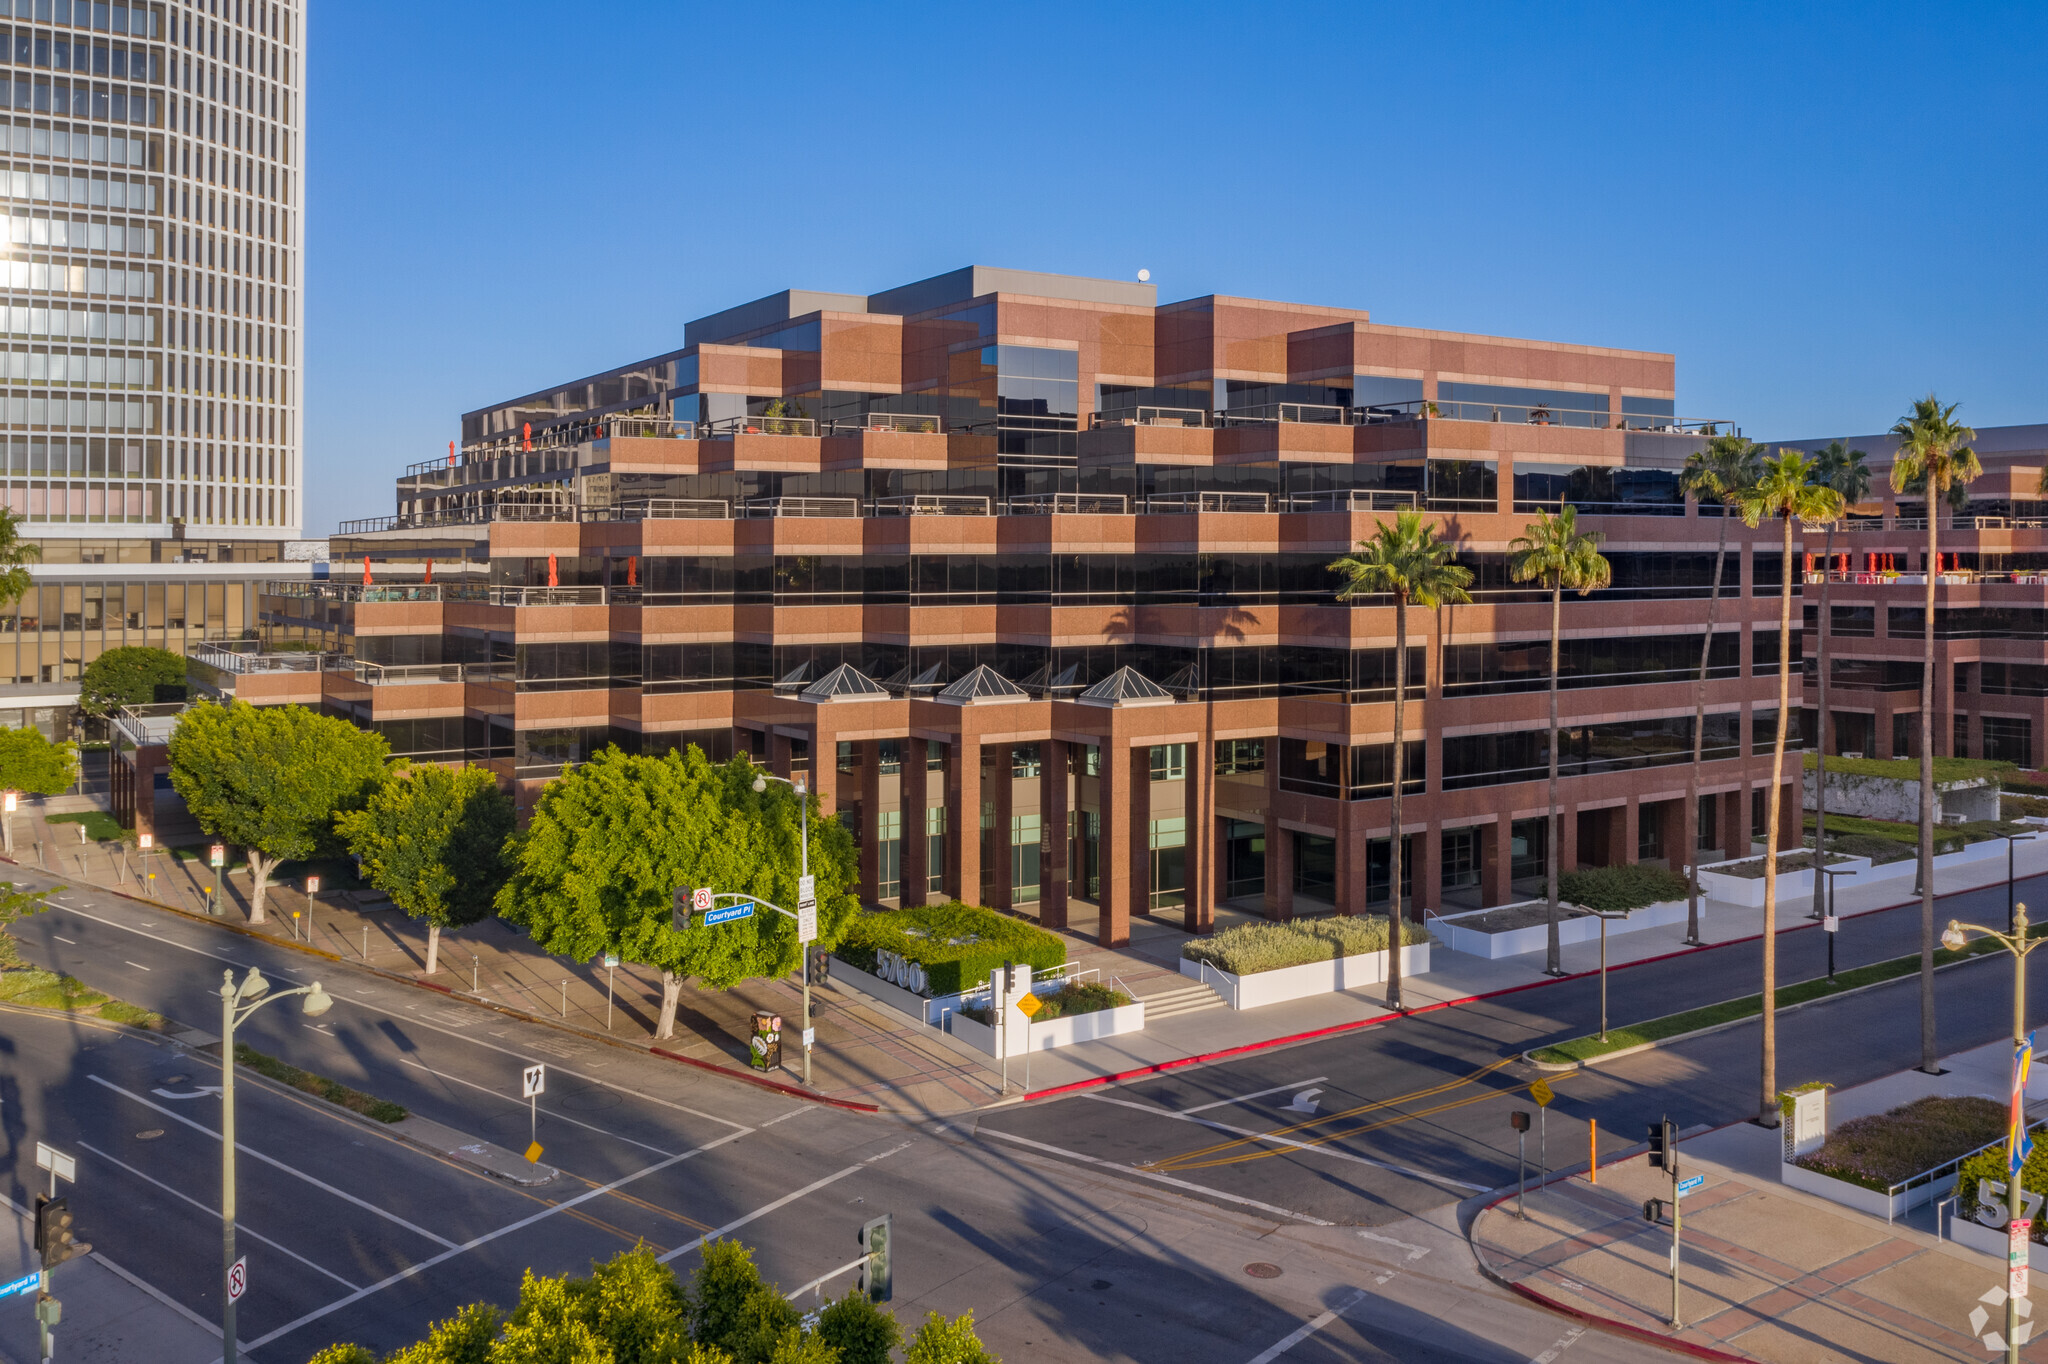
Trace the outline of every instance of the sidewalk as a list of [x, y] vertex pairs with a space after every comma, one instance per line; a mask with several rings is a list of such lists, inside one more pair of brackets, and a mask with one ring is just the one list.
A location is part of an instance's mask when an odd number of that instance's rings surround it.
[[[660, 1043], [651, 1036], [660, 1006], [659, 976], [643, 967], [576, 963], [542, 953], [518, 930], [496, 919], [443, 936], [433, 986], [604, 1038], [731, 1069], [746, 1069], [752, 1013], [777, 1012], [794, 1034], [802, 990], [793, 979], [748, 982], [730, 991], [683, 990], [676, 1037]], [[1129, 946], [1107, 950], [1079, 932], [1063, 932], [1072, 966], [1149, 1003], [1144, 1031], [1034, 1054], [1031, 1071], [1034, 1093], [1336, 1028], [1358, 1027], [1389, 1016], [1379, 990], [1326, 995], [1240, 1012], [1178, 970], [1180, 946], [1189, 938], [1170, 921], [1135, 917]], [[928, 1116], [957, 1113], [1004, 1098], [999, 1062], [859, 992], [840, 979], [814, 991], [813, 1093], [836, 1100]], [[325, 890], [311, 903], [296, 885], [270, 887], [265, 925], [248, 924], [249, 875], [243, 870], [225, 879], [225, 920], [278, 940], [297, 940], [341, 959], [424, 980], [426, 930], [375, 894]], [[16, 858], [30, 868], [44, 858], [50, 873], [203, 914], [214, 874], [203, 865], [154, 852], [145, 860], [120, 844], [80, 843], [76, 824], [47, 825], [41, 809], [30, 807], [16, 817]], [[1430, 973], [1404, 982], [1409, 1008], [1426, 1008], [1545, 982], [1542, 951], [1491, 961], [1437, 946]], [[1608, 962], [1615, 967], [1687, 951], [1682, 923], [1608, 936]], [[1702, 936], [1709, 945], [1761, 934], [1762, 909], [1708, 900], [1702, 906]], [[1910, 899], [1913, 882], [1907, 877], [1839, 891], [1838, 909], [1847, 918]], [[1947, 869], [1936, 876], [1942, 894], [2004, 881], [2004, 859], [1992, 858]], [[1574, 975], [1598, 969], [1598, 941], [1564, 946], [1563, 966]], [[1778, 906], [1780, 930], [1806, 926], [1810, 900], [1803, 893]], [[2048, 872], [2048, 839], [2019, 849], [2022, 875]], [[791, 1034], [779, 1083], [798, 1083], [801, 1060]]]
[[[1892, 1224], [1783, 1185], [1778, 1176], [1781, 1134], [1742, 1123], [1684, 1140], [1682, 1174], [1704, 1176], [1705, 1183], [1683, 1197], [1681, 1345], [1779, 1364], [1861, 1361], [1981, 1360], [1992, 1357], [1970, 1326], [1983, 1294], [2004, 1284], [2003, 1264], [1929, 1235], [1930, 1212]], [[1670, 1338], [1669, 1220], [1654, 1228], [1642, 1219], [1643, 1200], [1670, 1197], [1669, 1179], [1640, 1156], [1599, 1169], [1597, 1187], [1582, 1174], [1558, 1179], [1527, 1197], [1528, 1220], [1519, 1220], [1512, 1193], [1480, 1213], [1469, 1230], [1473, 1248], [1488, 1276], [1561, 1311], [1662, 1338]], [[1942, 1078], [1909, 1071], [1831, 1096], [1830, 1125], [1929, 1093], [1998, 1094], [2009, 1081], [2010, 1044], [2000, 1043], [1946, 1059]], [[2048, 1360], [2048, 1335], [2023, 1350], [2024, 1359]], [[1989, 1330], [2002, 1329], [2002, 1310], [1990, 1312]]]

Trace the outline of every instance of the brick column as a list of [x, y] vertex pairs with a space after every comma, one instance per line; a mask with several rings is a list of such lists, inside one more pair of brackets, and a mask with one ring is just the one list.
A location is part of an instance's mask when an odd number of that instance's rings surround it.
[[1183, 916], [1183, 928], [1192, 934], [1213, 932], [1215, 908], [1219, 896], [1221, 868], [1217, 853], [1221, 830], [1215, 808], [1215, 761], [1213, 740], [1206, 729], [1191, 761], [1197, 764], [1190, 776], [1187, 797], [1186, 821], [1189, 839], [1187, 900]]
[[1292, 917], [1292, 880], [1293, 876], [1291, 835], [1279, 823], [1278, 737], [1267, 740], [1267, 748], [1264, 829], [1265, 846], [1263, 908], [1266, 918], [1286, 921]]
[[1722, 860], [1739, 860], [1748, 857], [1750, 845], [1750, 820], [1747, 789], [1738, 789], [1715, 797], [1721, 801], [1720, 834], [1722, 845]]
[[870, 739], [858, 741], [861, 832], [860, 865], [860, 894], [864, 902], [874, 904], [879, 898], [880, 810], [880, 741]]
[[1047, 929], [1065, 929], [1068, 920], [1069, 846], [1068, 828], [1070, 804], [1069, 745], [1063, 741], [1048, 739], [1041, 743], [1040, 813], [1043, 831], [1043, 854], [1041, 859], [1040, 924]]
[[986, 745], [981, 751], [990, 758], [988, 788], [984, 791], [983, 802], [994, 804], [994, 822], [990, 847], [986, 853], [990, 866], [985, 869], [993, 883], [984, 902], [992, 908], [1009, 909], [1014, 908], [1013, 885], [1013, 855], [1011, 824], [1013, 808], [1012, 744]]
[[1578, 831], [1577, 811], [1571, 806], [1562, 804], [1555, 817], [1557, 826], [1558, 864], [1556, 869], [1559, 874], [1576, 869], [1579, 864]]
[[776, 731], [769, 731], [767, 756], [769, 771], [787, 780], [792, 774], [791, 751], [791, 740], [785, 735]]
[[835, 737], [814, 727], [810, 741], [809, 767], [811, 789], [819, 798], [819, 815], [823, 818], [833, 818], [837, 811], [837, 741]]
[[947, 832], [944, 882], [952, 898], [971, 904], [980, 902], [980, 818], [981, 790], [978, 740], [964, 732], [951, 747], [946, 775]]
[[1336, 914], [1355, 915], [1368, 912], [1368, 848], [1370, 839], [1363, 802], [1349, 802], [1340, 799], [1332, 803], [1334, 874], [1331, 895]]
[[1512, 873], [1511, 820], [1504, 816], [1491, 824], [1479, 827], [1482, 905], [1491, 907], [1509, 903], [1512, 896], [1511, 881]]
[[1439, 908], [1442, 880], [1442, 829], [1433, 822], [1427, 824], [1413, 843], [1416, 856], [1416, 864], [1413, 875], [1412, 913], [1419, 918], [1424, 910]]
[[1118, 749], [1125, 761], [1129, 782], [1129, 794], [1125, 802], [1131, 817], [1130, 852], [1126, 863], [1130, 889], [1128, 899], [1129, 913], [1137, 916], [1152, 917], [1150, 866], [1151, 862], [1150, 827], [1152, 817], [1149, 745]]
[[1611, 828], [1619, 824], [1620, 845], [1618, 849], [1611, 850], [1609, 862], [1616, 865], [1634, 864], [1638, 861], [1641, 815], [1640, 801], [1631, 796], [1620, 810], [1607, 812]]
[[1129, 943], [1131, 907], [1134, 893], [1130, 873], [1134, 823], [1131, 792], [1132, 766], [1130, 751], [1114, 728], [1100, 743], [1100, 784], [1101, 822], [1099, 852], [1101, 891], [1099, 898], [1098, 941], [1101, 946], [1121, 946]]
[[1797, 849], [1803, 846], [1803, 826], [1804, 820], [1801, 783], [1797, 781], [1786, 782], [1782, 789], [1777, 844], [1780, 849]]
[[903, 754], [899, 788], [903, 822], [901, 853], [901, 904], [907, 907], [926, 903], [928, 854], [927, 822], [927, 740], [907, 737], [902, 743]]

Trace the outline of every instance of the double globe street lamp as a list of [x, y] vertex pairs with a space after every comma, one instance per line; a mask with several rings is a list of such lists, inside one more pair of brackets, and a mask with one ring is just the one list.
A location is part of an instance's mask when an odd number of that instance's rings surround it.
[[302, 1008], [305, 1015], [316, 1017], [328, 1011], [334, 1002], [318, 981], [308, 986], [272, 993], [271, 983], [253, 966], [238, 985], [231, 971], [225, 971], [219, 993], [222, 1001], [222, 1190], [223, 1250], [222, 1364], [237, 1364], [235, 1267], [236, 1263], [236, 1200], [235, 1067], [234, 1030], [262, 1005], [293, 996], [304, 996]]

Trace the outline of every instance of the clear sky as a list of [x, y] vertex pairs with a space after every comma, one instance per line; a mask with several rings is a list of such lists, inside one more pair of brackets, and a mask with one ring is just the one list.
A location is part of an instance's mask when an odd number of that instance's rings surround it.
[[392, 476], [447, 449], [462, 411], [679, 346], [686, 320], [789, 286], [866, 293], [971, 263], [1121, 278], [1149, 268], [1162, 302], [1211, 292], [1368, 309], [1378, 322], [1675, 352], [1680, 415], [1731, 419], [1762, 439], [1880, 431], [1930, 388], [1979, 426], [2046, 420], [2048, 5], [1588, 5], [708, 4], [671, 0], [314, 0], [309, 28], [307, 534], [393, 510]]

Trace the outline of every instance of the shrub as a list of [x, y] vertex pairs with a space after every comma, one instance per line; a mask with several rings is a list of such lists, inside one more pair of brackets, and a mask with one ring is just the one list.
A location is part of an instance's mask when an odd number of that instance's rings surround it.
[[839, 1351], [839, 1364], [891, 1364], [893, 1352], [901, 1343], [901, 1329], [893, 1316], [874, 1305], [856, 1286], [823, 1309], [817, 1327], [817, 1338]]
[[951, 1322], [935, 1311], [931, 1311], [907, 1347], [905, 1364], [1000, 1364], [998, 1358], [986, 1352], [973, 1328], [973, 1313], [969, 1311]]
[[1662, 902], [1686, 899], [1689, 885], [1682, 875], [1668, 870], [1636, 864], [1623, 864], [1615, 866], [1588, 868], [1562, 873], [1558, 879], [1561, 898], [1597, 911], [1610, 912], [1631, 910]]
[[1997, 1138], [2006, 1130], [2007, 1110], [2004, 1105], [1986, 1098], [1929, 1096], [1878, 1115], [1851, 1119], [1839, 1125], [1822, 1147], [1797, 1161], [1803, 1167], [1879, 1192], [1972, 1151]]
[[722, 1239], [708, 1243], [702, 1250], [700, 1264], [694, 1272], [686, 1298], [691, 1336], [696, 1340], [724, 1348], [726, 1341], [740, 1332], [748, 1299], [763, 1285], [749, 1249], [740, 1242]]
[[[1974, 1218], [1979, 1207], [1978, 1194], [1980, 1181], [1987, 1180], [2003, 1185], [2009, 1179], [2006, 1148], [2001, 1144], [1971, 1157], [1959, 1166], [1955, 1193], [1961, 1198], [1960, 1212], [1962, 1216]], [[2027, 1192], [2048, 1198], [2048, 1141], [2038, 1138], [2022, 1169], [2022, 1186]], [[2038, 1241], [2048, 1241], [2048, 1220], [2036, 1216], [2033, 1237]]]
[[[1182, 956], [1239, 976], [1337, 958], [1387, 950], [1388, 920], [1380, 916], [1337, 917], [1279, 923], [1247, 923], [1217, 932], [1209, 938], [1192, 940], [1182, 946]], [[1403, 943], [1408, 946], [1430, 941], [1427, 933], [1412, 922], [1403, 922]]]
[[866, 913], [853, 920], [834, 952], [849, 964], [872, 973], [880, 951], [892, 951], [926, 968], [933, 997], [956, 994], [986, 981], [993, 969], [1011, 963], [1026, 963], [1041, 970], [1064, 965], [1067, 950], [1062, 939], [1033, 925], [982, 907], [954, 903]]
[[[1117, 1008], [1132, 1003], [1132, 998], [1126, 993], [1098, 983], [1080, 983], [1068, 982], [1055, 992], [1038, 995], [1042, 1008], [1033, 1017], [1033, 1022], [1045, 1022], [1058, 1018]], [[978, 1022], [989, 1024], [991, 1020], [989, 1007], [983, 1005], [963, 1008], [960, 1012]]]

